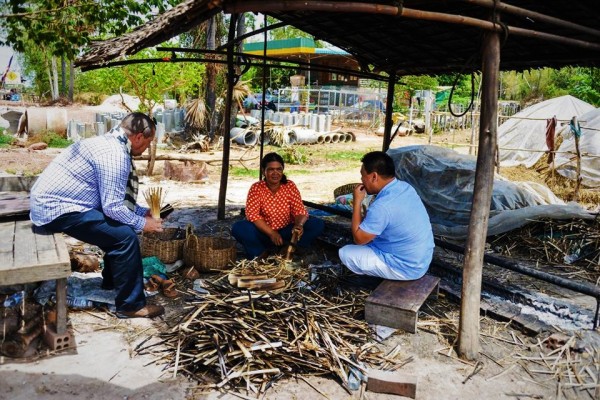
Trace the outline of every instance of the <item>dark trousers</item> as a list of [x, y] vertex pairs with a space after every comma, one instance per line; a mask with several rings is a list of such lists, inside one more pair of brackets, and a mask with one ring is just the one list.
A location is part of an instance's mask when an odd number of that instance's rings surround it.
[[[275, 246], [267, 235], [261, 232], [252, 222], [246, 220], [242, 220], [233, 224], [232, 229], [232, 234], [239, 243], [244, 247], [247, 256], [250, 260], [261, 255], [265, 250], [274, 248]], [[308, 248], [312, 243], [322, 232], [324, 228], [324, 221], [318, 218], [309, 218], [304, 225], [303, 229], [303, 233], [297, 244], [300, 248]], [[288, 242], [291, 240], [293, 224], [278, 230], [283, 240]]]
[[62, 215], [43, 227], [54, 232], [63, 232], [76, 239], [97, 246], [104, 251], [103, 288], [109, 289], [114, 288], [117, 292], [115, 300], [116, 311], [136, 311], [146, 305], [143, 282], [143, 270], [141, 253], [138, 238], [133, 228], [109, 218], [96, 209], [84, 212], [75, 212]]

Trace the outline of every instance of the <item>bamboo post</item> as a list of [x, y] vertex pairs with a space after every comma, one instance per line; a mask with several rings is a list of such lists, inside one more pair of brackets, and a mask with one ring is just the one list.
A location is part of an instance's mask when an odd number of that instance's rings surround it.
[[493, 184], [494, 167], [497, 133], [497, 112], [498, 96], [497, 89], [499, 72], [500, 52], [500, 38], [498, 33], [485, 32], [482, 43], [482, 91], [480, 125], [480, 134], [475, 179], [473, 202], [465, 251], [458, 344], [458, 352], [460, 356], [469, 360], [477, 359], [480, 348], [479, 337], [479, 317], [483, 259]]
[[386, 108], [383, 143], [383, 150], [384, 152], [388, 150], [390, 146], [391, 142], [391, 132], [393, 121], [392, 122], [393, 104], [394, 97], [396, 78], [396, 71], [392, 71], [389, 78], [387, 91]]
[[[579, 195], [580, 187], [582, 179], [581, 174], [581, 158], [580, 143], [580, 139], [578, 135], [574, 133], [575, 146], [576, 152], [576, 181], [573, 200], [577, 202], [579, 199]], [[573, 126], [577, 128], [577, 121], [576, 117], [573, 117]]]
[[222, 221], [225, 217], [225, 205], [229, 167], [230, 147], [231, 113], [231, 109], [233, 101], [233, 90], [235, 83], [235, 73], [233, 61], [233, 56], [234, 46], [233, 41], [236, 31], [237, 14], [232, 14], [230, 21], [228, 40], [229, 45], [227, 49], [227, 92], [224, 121], [225, 125], [223, 135], [223, 159], [219, 195], [218, 202], [217, 219]]

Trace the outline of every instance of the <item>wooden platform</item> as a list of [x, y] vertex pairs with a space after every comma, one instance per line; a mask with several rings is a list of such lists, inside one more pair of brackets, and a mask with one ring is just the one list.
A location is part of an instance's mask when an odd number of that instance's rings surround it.
[[66, 330], [66, 279], [71, 273], [70, 261], [67, 246], [61, 234], [53, 234], [33, 225], [30, 221], [9, 221], [0, 223], [0, 280], [0, 285], [10, 285], [51, 280], [57, 280], [57, 321], [56, 332], [63, 335]]
[[375, 289], [367, 299], [365, 303], [365, 318], [368, 323], [402, 329], [411, 333], [415, 333], [417, 329], [417, 323], [418, 311], [427, 298], [432, 294], [437, 296], [439, 289], [439, 278], [430, 275], [426, 275], [419, 279], [411, 281], [399, 281], [385, 280]]

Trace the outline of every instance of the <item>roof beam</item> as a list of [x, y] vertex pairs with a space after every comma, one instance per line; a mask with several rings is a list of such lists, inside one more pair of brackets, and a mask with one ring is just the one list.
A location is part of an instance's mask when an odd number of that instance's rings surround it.
[[600, 37], [600, 31], [595, 29], [591, 28], [550, 16], [518, 7], [510, 5], [493, 0], [459, 0], [461, 1], [511, 14], [528, 18], [533, 20], [547, 23], [566, 28]]
[[513, 27], [475, 18], [457, 15], [411, 9], [400, 6], [359, 2], [349, 2], [314, 0], [258, 0], [238, 1], [224, 3], [223, 10], [228, 13], [283, 11], [317, 11], [333, 13], [365, 13], [386, 15], [469, 26], [489, 31], [503, 33], [512, 33], [518, 36], [523, 36], [562, 43], [594, 50], [600, 50], [600, 44], [541, 32], [522, 28]]

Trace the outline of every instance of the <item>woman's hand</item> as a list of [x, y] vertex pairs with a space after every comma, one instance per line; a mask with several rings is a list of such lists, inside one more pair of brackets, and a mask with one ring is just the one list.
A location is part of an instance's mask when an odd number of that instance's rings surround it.
[[268, 235], [270, 239], [276, 246], [280, 246], [283, 245], [283, 240], [281, 236], [278, 231], [274, 230], [273, 230]]

